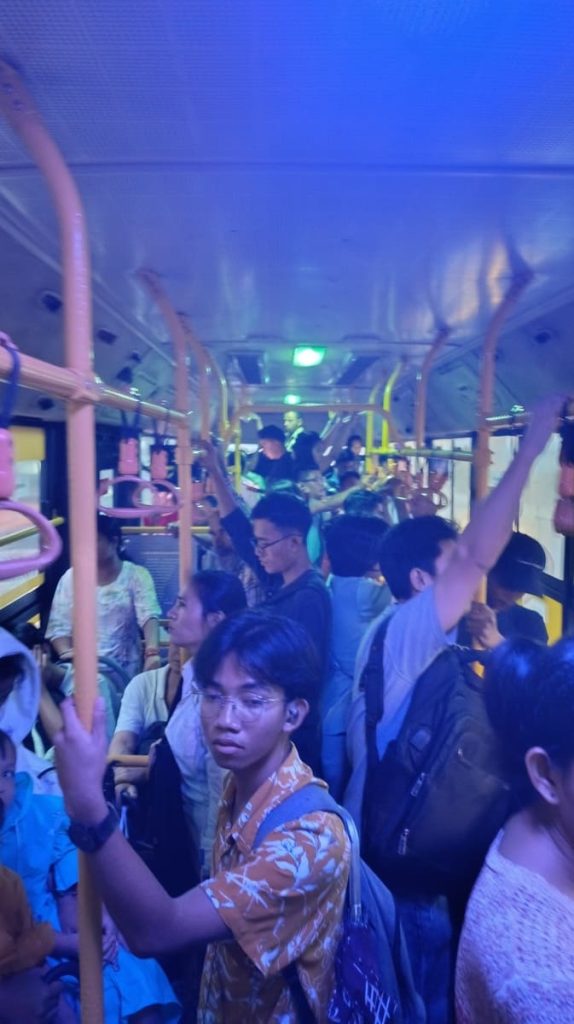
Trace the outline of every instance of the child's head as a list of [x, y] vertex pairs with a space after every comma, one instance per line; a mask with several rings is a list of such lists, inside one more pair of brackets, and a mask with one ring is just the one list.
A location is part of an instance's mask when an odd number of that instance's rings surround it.
[[247, 611], [222, 621], [202, 644], [195, 661], [195, 677], [202, 694], [202, 720], [207, 741], [218, 764], [236, 772], [263, 764], [281, 749], [287, 750], [290, 736], [302, 723], [307, 714], [310, 702], [319, 689], [320, 673], [316, 652], [311, 640], [300, 625], [286, 618]]
[[9, 736], [4, 732], [0, 730], [0, 824], [2, 823], [5, 811], [9, 808], [13, 801], [15, 789], [16, 747]]

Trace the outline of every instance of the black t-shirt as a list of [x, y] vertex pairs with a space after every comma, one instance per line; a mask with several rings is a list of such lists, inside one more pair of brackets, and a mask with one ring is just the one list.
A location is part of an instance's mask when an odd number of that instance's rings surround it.
[[294, 479], [294, 465], [292, 456], [286, 451], [279, 459], [270, 459], [262, 453], [259, 454], [257, 461], [252, 471], [263, 478], [268, 481], [274, 481], [287, 479], [290, 480]]
[[[496, 612], [498, 630], [504, 638], [509, 640], [518, 639], [529, 639], [544, 645], [548, 644], [548, 636], [543, 617], [537, 612], [519, 605], [514, 605], [509, 608]], [[471, 638], [466, 626], [466, 621], [464, 618], [459, 625], [457, 637], [457, 642], [464, 646], [471, 646]]]

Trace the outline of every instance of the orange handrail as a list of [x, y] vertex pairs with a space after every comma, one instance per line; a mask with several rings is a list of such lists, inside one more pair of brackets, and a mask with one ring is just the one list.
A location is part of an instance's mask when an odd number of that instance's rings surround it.
[[[92, 351], [91, 281], [86, 221], [80, 197], [74, 181], [57, 147], [46, 130], [37, 111], [18, 74], [5, 61], [0, 61], [0, 103], [2, 111], [27, 148], [44, 177], [56, 208], [62, 245], [64, 339], [66, 364], [69, 371], [85, 384], [93, 380]], [[71, 555], [74, 572], [73, 634], [76, 703], [82, 720], [89, 728], [97, 689], [96, 598], [96, 473], [94, 408], [92, 402], [84, 398], [81, 390], [66, 406]], [[90, 882], [87, 862], [83, 856], [80, 860], [80, 945], [81, 1011], [83, 1024], [99, 1024], [103, 1020], [101, 918], [98, 899]]]

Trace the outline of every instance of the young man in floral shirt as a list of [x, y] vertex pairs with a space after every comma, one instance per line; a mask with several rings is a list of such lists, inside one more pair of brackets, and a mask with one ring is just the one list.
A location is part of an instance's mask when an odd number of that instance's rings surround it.
[[97, 706], [91, 735], [81, 725], [71, 704], [63, 705], [64, 729], [56, 741], [59, 773], [69, 813], [74, 821], [71, 832], [79, 847], [89, 852], [93, 874], [107, 907], [134, 952], [150, 957], [181, 949], [194, 942], [209, 942], [202, 979], [198, 1021], [202, 1024], [245, 1024], [246, 1014], [259, 1024], [280, 1020], [285, 1024], [296, 1024], [297, 1017], [289, 985], [281, 972], [293, 964], [318, 1023], [325, 1020], [334, 977], [334, 958], [341, 931], [350, 850], [342, 822], [332, 814], [317, 811], [273, 829], [254, 850], [257, 831], [270, 811], [313, 779], [311, 770], [301, 762], [290, 738], [308, 712], [307, 694], [315, 691], [318, 668], [314, 649], [304, 630], [296, 622], [248, 611], [224, 621], [206, 639], [195, 660], [195, 676], [201, 692], [203, 725], [208, 745], [218, 765], [229, 770], [218, 821], [212, 878], [176, 899], [168, 896], [116, 829], [114, 815], [103, 799], [101, 786], [106, 748], [101, 709]]

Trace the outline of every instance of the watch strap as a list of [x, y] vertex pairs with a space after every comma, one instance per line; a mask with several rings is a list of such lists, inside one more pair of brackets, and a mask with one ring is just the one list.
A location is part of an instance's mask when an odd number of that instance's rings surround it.
[[79, 821], [71, 820], [68, 829], [68, 834], [71, 840], [78, 849], [86, 853], [95, 853], [103, 846], [118, 826], [119, 818], [116, 809], [112, 804], [108, 803], [108, 812], [104, 819], [97, 825], [87, 825]]

